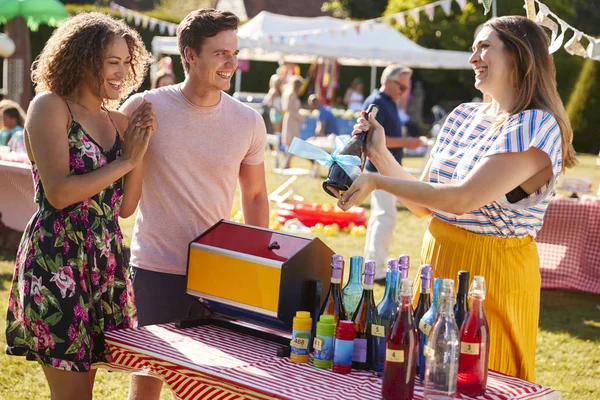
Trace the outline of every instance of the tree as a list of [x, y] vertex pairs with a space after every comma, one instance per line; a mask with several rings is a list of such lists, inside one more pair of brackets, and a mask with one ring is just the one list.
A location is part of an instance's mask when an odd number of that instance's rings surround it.
[[332, 12], [334, 16], [342, 18], [361, 19], [370, 19], [380, 17], [385, 10], [388, 3], [387, 0], [332, 0], [324, 3], [322, 8], [323, 10]]

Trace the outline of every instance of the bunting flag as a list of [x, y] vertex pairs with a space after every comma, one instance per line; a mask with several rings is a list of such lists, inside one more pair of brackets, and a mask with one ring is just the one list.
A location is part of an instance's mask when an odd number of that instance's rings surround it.
[[[590, 58], [600, 62], [600, 40], [584, 33], [571, 26], [552, 12], [549, 7], [538, 0], [534, 0], [537, 5], [539, 11], [535, 15], [535, 20], [538, 25], [548, 28], [551, 32], [551, 42], [549, 48], [550, 55], [562, 47], [564, 42], [566, 33], [570, 30], [574, 33], [569, 40], [564, 44], [564, 49], [570, 54]], [[582, 40], [587, 40], [587, 46], [583, 45]]]
[[425, 6], [425, 12], [429, 19], [429, 21], [433, 21], [435, 13], [435, 9], [433, 6], [429, 5], [427, 6]]
[[119, 5], [114, 2], [110, 2], [110, 7], [113, 12], [118, 12], [121, 18], [131, 24], [133, 24], [137, 27], [141, 26], [144, 29], [154, 30], [157, 25], [159, 26], [159, 32], [162, 36], [166, 32], [171, 36], [175, 36], [178, 24], [159, 20], [126, 8]]
[[414, 21], [417, 26], [420, 22], [420, 9], [414, 9], [409, 11], [409, 14]]
[[492, 3], [492, 0], [479, 0], [479, 3], [483, 4], [484, 8], [484, 15], [488, 15], [486, 14], [490, 11]]
[[441, 3], [441, 7], [446, 15], [446, 16], [450, 16], [451, 10], [451, 2], [449, 1], [445, 2], [443, 2]]
[[456, 0], [456, 1], [459, 6], [462, 12], [463, 9], [464, 11], [464, 9], [466, 5], [466, 0]]
[[405, 14], [403, 13], [399, 13], [395, 15], [395, 19], [397, 22], [401, 27], [405, 27], [406, 25]]

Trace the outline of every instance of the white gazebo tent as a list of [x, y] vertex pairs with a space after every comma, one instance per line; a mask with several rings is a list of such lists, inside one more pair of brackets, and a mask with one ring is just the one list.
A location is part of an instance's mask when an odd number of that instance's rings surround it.
[[[240, 53], [239, 58], [249, 60], [272, 61], [283, 61], [297, 63], [312, 63], [319, 57], [336, 58], [341, 65], [372, 66], [371, 87], [375, 87], [375, 74], [377, 66], [384, 67], [392, 63], [399, 63], [413, 68], [436, 69], [471, 69], [468, 60], [470, 53], [466, 52], [430, 49], [425, 48], [415, 43], [387, 24], [374, 22], [361, 23], [324, 16], [311, 18], [285, 16], [263, 11], [239, 28], [238, 34]], [[153, 37], [152, 50], [156, 58], [161, 54], [179, 54], [175, 37]], [[236, 91], [239, 84], [239, 70], [236, 82]]]

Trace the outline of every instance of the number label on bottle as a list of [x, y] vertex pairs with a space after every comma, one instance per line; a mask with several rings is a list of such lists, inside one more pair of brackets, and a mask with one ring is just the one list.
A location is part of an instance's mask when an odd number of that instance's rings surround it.
[[389, 362], [396, 362], [400, 363], [404, 362], [404, 351], [402, 350], [386, 349], [386, 361]]
[[431, 330], [432, 326], [428, 324], [422, 319], [421, 320], [419, 323], [419, 328], [425, 335], [429, 335], [429, 334]]
[[372, 336], [381, 337], [385, 337], [385, 327], [380, 325], [372, 325], [371, 328], [371, 332]]
[[321, 351], [323, 348], [324, 340], [320, 338], [316, 337], [315, 338], [313, 344], [313, 346], [314, 350], [319, 351]]
[[306, 338], [295, 337], [291, 342], [291, 347], [293, 347], [301, 349], [308, 349], [308, 339]]
[[479, 347], [480, 347], [479, 343], [473, 343], [461, 342], [461, 348], [460, 350], [462, 354], [475, 355], [479, 355]]
[[433, 358], [434, 354], [434, 350], [428, 346], [424, 346], [424, 348], [423, 352], [427, 359], [429, 359]]

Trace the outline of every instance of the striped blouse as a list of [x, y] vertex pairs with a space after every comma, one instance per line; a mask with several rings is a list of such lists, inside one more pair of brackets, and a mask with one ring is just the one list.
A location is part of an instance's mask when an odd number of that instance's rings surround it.
[[494, 125], [494, 121], [483, 113], [487, 103], [465, 103], [457, 107], [448, 117], [431, 152], [432, 161], [429, 176], [429, 182], [443, 184], [462, 182], [477, 164], [486, 157], [494, 154], [525, 151], [532, 147], [538, 148], [548, 154], [552, 163], [553, 177], [548, 184], [526, 198], [514, 204], [509, 203], [505, 196], [463, 215], [457, 215], [436, 210], [431, 210], [437, 218], [461, 228], [475, 233], [503, 237], [524, 237], [528, 235], [535, 237], [541, 227], [544, 215], [562, 169], [562, 150], [560, 130], [558, 123], [552, 115], [540, 110], [528, 110], [512, 115], [497, 129], [489, 129]]

